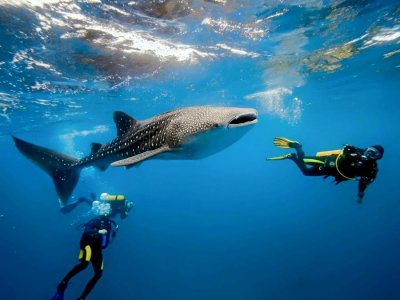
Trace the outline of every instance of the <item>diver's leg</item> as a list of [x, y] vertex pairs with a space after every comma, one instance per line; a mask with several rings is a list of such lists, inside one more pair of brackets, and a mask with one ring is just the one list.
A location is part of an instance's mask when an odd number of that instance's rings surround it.
[[60, 209], [62, 213], [66, 214], [71, 212], [72, 211], [81, 203], [86, 203], [90, 206], [92, 206], [92, 201], [89, 199], [84, 197], [80, 197], [74, 202], [70, 204], [66, 205]]
[[81, 262], [73, 267], [57, 286], [57, 291], [62, 292], [64, 292], [67, 287], [69, 280], [77, 274], [87, 268], [89, 262], [85, 261], [86, 260], [81, 260]]
[[89, 205], [91, 208], [92, 206], [92, 202], [95, 201], [85, 197], [79, 197], [81, 198], [77, 198], [79, 199], [75, 202], [76, 206], [81, 203], [85, 203]]
[[82, 295], [77, 299], [82, 300], [86, 299], [87, 295], [91, 292], [94, 287], [99, 279], [102, 277], [102, 271], [98, 272], [96, 272], [94, 276], [90, 279], [85, 288], [82, 294]]
[[297, 144], [292, 147], [296, 150], [297, 156], [297, 158], [302, 161], [305, 155], [304, 151], [302, 149], [302, 145], [299, 143], [295, 143]]
[[78, 299], [79, 300], [84, 300], [87, 296], [92, 290], [96, 284], [98, 280], [102, 277], [103, 269], [103, 262], [102, 251], [100, 247], [97, 251], [94, 251], [93, 256], [91, 261], [93, 268], [95, 274], [94, 275], [89, 281], [86, 286], [82, 294]]
[[90, 246], [88, 245], [81, 244], [81, 247], [78, 258], [80, 261], [80, 263], [74, 266], [63, 279], [58, 286], [58, 291], [64, 291], [67, 287], [69, 280], [77, 274], [86, 269], [89, 264], [89, 262], [91, 259], [92, 251]]
[[73, 277], [80, 272], [87, 268], [87, 267], [89, 263], [86, 261], [81, 261], [81, 262], [72, 268], [70, 272], [66, 275], [62, 281], [65, 282], [67, 282]]
[[308, 176], [320, 176], [325, 175], [320, 165], [310, 164], [306, 164], [304, 161], [304, 153], [300, 146], [300, 149], [296, 149], [297, 155], [296, 154], [292, 154], [289, 158], [290, 159], [295, 162], [295, 163], [303, 174], [303, 175]]
[[296, 154], [292, 154], [289, 158], [290, 159], [294, 162], [303, 174], [303, 175], [308, 176], [319, 176], [324, 175], [319, 167], [319, 166], [312, 165], [308, 165], [304, 163], [304, 155], [303, 153], [303, 158], [300, 159]]
[[[288, 158], [294, 161], [303, 174], [303, 175], [308, 176], [319, 176], [324, 175], [320, 166], [313, 164], [306, 164], [304, 160], [305, 156], [305, 154], [302, 148], [302, 144], [296, 141], [292, 141], [290, 144], [290, 148], [292, 148], [296, 150], [296, 154], [293, 154], [289, 157]], [[315, 158], [309, 157], [309, 158], [317, 160], [316, 156]]]
[[267, 158], [267, 160], [275, 160], [290, 159], [295, 162], [298, 167], [305, 176], [316, 176], [325, 175], [318, 163], [323, 163], [320, 159], [316, 159], [310, 158], [315, 161], [311, 163], [306, 163], [304, 159], [305, 158], [305, 154], [302, 148], [302, 144], [297, 141], [290, 140], [286, 138], [282, 137], [275, 137], [273, 142], [276, 147], [283, 148], [288, 148], [295, 149], [296, 154], [292, 153], [279, 157]]

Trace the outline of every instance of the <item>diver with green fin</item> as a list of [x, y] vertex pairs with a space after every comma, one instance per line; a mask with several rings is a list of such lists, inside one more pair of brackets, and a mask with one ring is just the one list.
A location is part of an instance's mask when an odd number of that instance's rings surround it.
[[283, 148], [291, 148], [296, 150], [296, 153], [292, 153], [281, 156], [267, 158], [267, 160], [280, 160], [289, 159], [296, 163], [296, 164], [303, 174], [307, 176], [324, 176], [324, 179], [330, 176], [334, 176], [336, 184], [349, 180], [359, 180], [357, 202], [362, 203], [366, 188], [375, 180], [378, 170], [377, 161], [383, 157], [384, 149], [382, 146], [378, 145], [371, 146], [365, 149], [358, 148], [354, 146], [346, 144], [342, 149], [318, 152], [315, 157], [305, 156], [302, 146], [299, 142], [290, 140], [283, 137], [276, 137], [273, 142], [276, 147]]

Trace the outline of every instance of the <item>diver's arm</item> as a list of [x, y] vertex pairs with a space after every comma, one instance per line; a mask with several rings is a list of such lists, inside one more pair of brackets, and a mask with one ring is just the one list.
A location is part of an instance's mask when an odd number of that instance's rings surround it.
[[114, 229], [113, 230], [117, 231], [119, 227], [119, 226], [114, 220], [110, 219], [110, 223], [114, 226]]
[[60, 210], [61, 212], [65, 214], [69, 213], [75, 209], [80, 203], [84, 202], [90, 205], [90, 207], [92, 203], [93, 202], [88, 199], [84, 197], [80, 197], [74, 202], [70, 204], [63, 206]]
[[80, 200], [80, 202], [84, 202], [90, 206], [91, 208], [92, 206], [92, 204], [94, 200], [89, 199], [85, 197], [82, 197], [77, 200]]
[[110, 223], [115, 227], [111, 228], [111, 234], [112, 240], [114, 240], [116, 236], [116, 234], [119, 228], [119, 226], [114, 220], [110, 219]]
[[358, 203], [362, 203], [363, 198], [365, 194], [365, 191], [370, 184], [375, 180], [377, 174], [377, 170], [376, 166], [374, 166], [370, 173], [366, 176], [362, 177], [361, 178], [359, 182], [358, 189], [358, 197], [357, 201]]
[[368, 185], [368, 183], [364, 180], [363, 179], [365, 178], [362, 178], [359, 183], [358, 189], [358, 193], [356, 202], [361, 204], [363, 202], [364, 194], [365, 196], [365, 191]]

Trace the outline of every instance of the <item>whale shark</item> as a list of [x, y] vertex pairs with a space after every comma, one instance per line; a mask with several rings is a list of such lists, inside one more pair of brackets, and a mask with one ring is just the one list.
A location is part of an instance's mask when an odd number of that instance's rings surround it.
[[20, 152], [52, 177], [61, 206], [65, 205], [70, 197], [79, 179], [80, 171], [84, 168], [93, 166], [103, 171], [107, 169], [110, 165], [115, 167], [120, 166], [129, 168], [149, 159], [200, 159], [219, 152], [241, 138], [257, 121], [258, 114], [256, 110], [251, 108], [199, 106], [176, 109], [160, 114], [145, 120], [139, 121], [125, 113], [120, 111], [114, 112], [114, 121], [116, 125], [117, 135], [114, 139], [104, 144], [92, 143], [90, 154], [80, 159], [69, 156], [44, 147], [33, 144], [13, 136], [16, 147]]

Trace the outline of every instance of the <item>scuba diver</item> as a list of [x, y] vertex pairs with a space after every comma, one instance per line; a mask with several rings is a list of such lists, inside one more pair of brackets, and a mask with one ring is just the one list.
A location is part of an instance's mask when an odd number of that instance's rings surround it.
[[[124, 195], [111, 195], [107, 193], [103, 193], [100, 196], [100, 200], [104, 202], [102, 203], [107, 203], [109, 204], [111, 209], [111, 214], [109, 216], [114, 217], [119, 214], [121, 219], [125, 219], [128, 215], [129, 211], [131, 210], [133, 206], [133, 202], [126, 199]], [[92, 207], [93, 205], [95, 203], [92, 203]]]
[[84, 230], [80, 242], [80, 248], [79, 257], [80, 263], [73, 267], [57, 286], [57, 291], [52, 300], [64, 300], [64, 293], [68, 285], [70, 279], [85, 269], [86, 269], [91, 261], [94, 272], [94, 276], [90, 279], [78, 300], [84, 300], [94, 287], [97, 282], [101, 277], [103, 272], [103, 259], [102, 250], [106, 248], [109, 244], [110, 240], [115, 238], [118, 227], [117, 223], [110, 219], [109, 215], [101, 215], [92, 219], [84, 225]]
[[282, 156], [267, 158], [267, 160], [278, 160], [289, 159], [294, 162], [305, 176], [324, 176], [325, 179], [330, 176], [334, 176], [336, 184], [349, 180], [359, 180], [357, 202], [362, 203], [366, 188], [375, 180], [378, 170], [377, 161], [383, 157], [384, 149], [382, 146], [378, 145], [371, 146], [365, 149], [358, 148], [354, 146], [346, 144], [342, 149], [336, 150], [318, 152], [314, 157], [306, 157], [299, 142], [290, 140], [282, 137], [276, 137], [274, 140], [274, 145], [280, 148], [292, 148], [296, 150], [296, 153], [287, 154]]
[[111, 208], [110, 217], [114, 217], [119, 214], [121, 219], [125, 219], [128, 215], [129, 211], [133, 208], [133, 201], [127, 200], [124, 195], [111, 195], [107, 193], [102, 193], [100, 196], [100, 200], [96, 200], [96, 196], [94, 193], [90, 193], [90, 198], [82, 197], [78, 198], [75, 202], [61, 208], [61, 210], [64, 214], [69, 213], [74, 209], [81, 203], [85, 203], [91, 206], [95, 210], [102, 214], [101, 210], [106, 206]]

